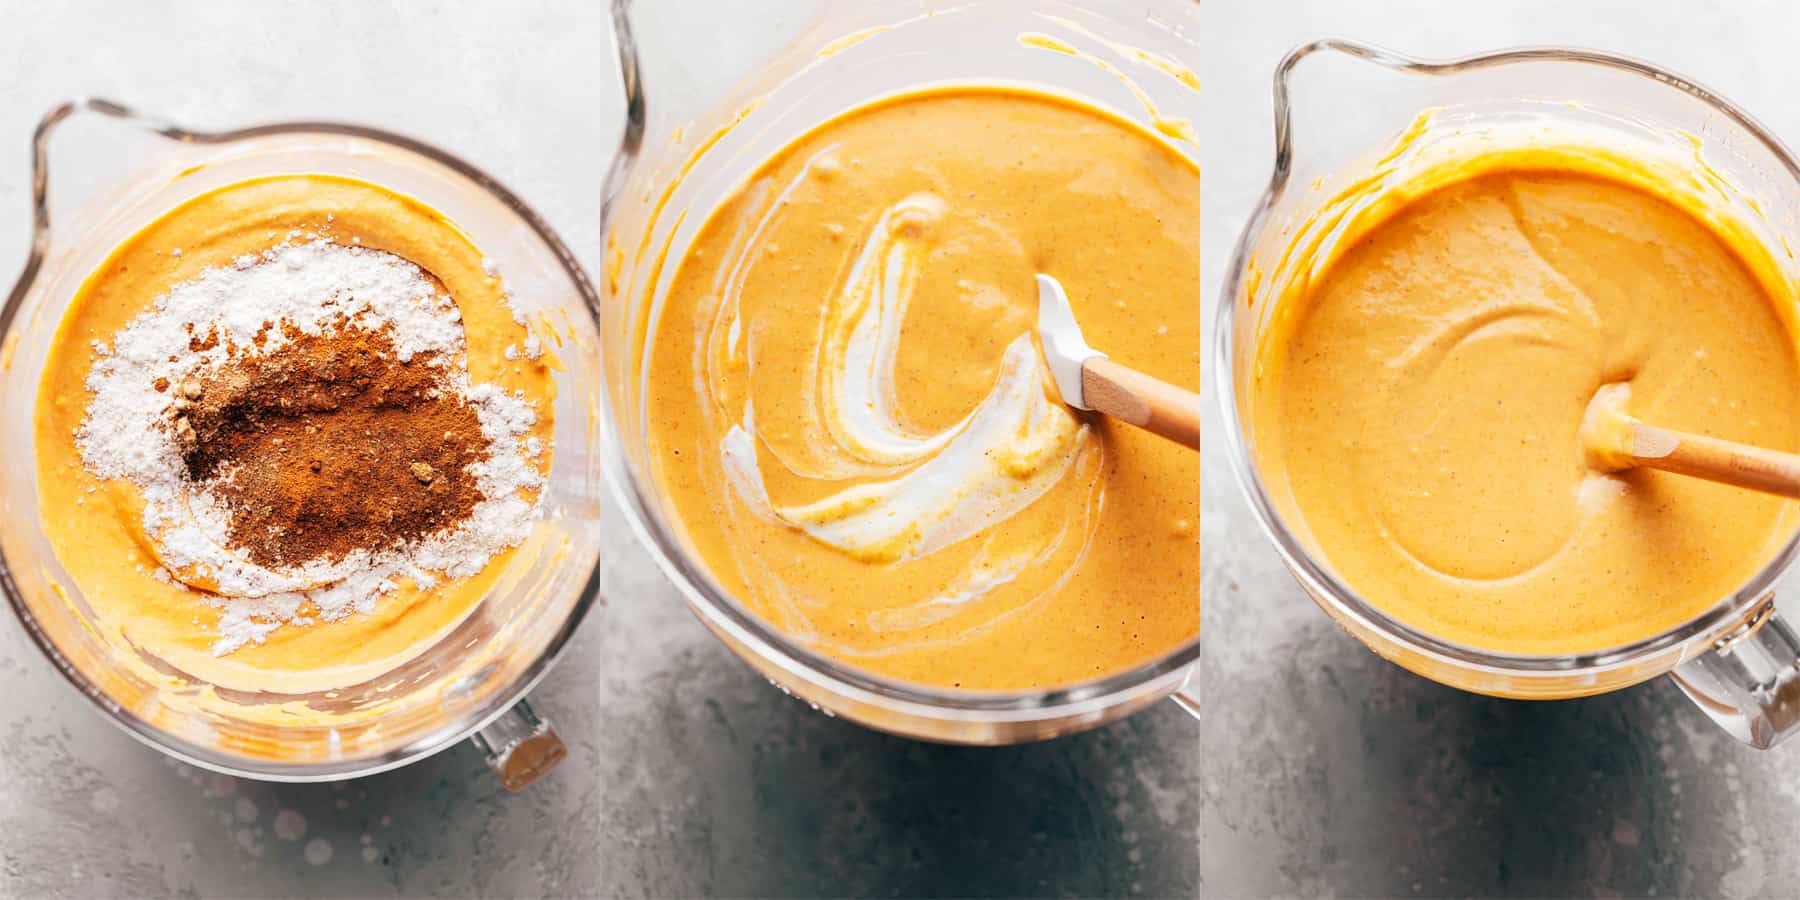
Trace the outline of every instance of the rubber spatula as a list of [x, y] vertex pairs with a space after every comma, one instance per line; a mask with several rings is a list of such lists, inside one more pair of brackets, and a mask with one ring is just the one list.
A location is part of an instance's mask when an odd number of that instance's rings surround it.
[[1197, 394], [1119, 364], [1086, 344], [1061, 284], [1051, 276], [1038, 273], [1039, 307], [1037, 327], [1043, 352], [1063, 402], [1075, 408], [1096, 411], [1197, 450], [1199, 446], [1200, 398]]
[[1623, 411], [1630, 392], [1628, 383], [1611, 383], [1600, 388], [1589, 405], [1579, 434], [1590, 466], [1606, 473], [1634, 467], [1651, 468], [1788, 497], [1800, 499], [1800, 456], [1707, 436], [1663, 428], [1643, 422]]

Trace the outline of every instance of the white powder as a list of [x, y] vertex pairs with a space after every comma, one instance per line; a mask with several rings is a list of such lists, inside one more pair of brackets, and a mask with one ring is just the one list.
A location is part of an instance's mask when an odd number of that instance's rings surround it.
[[[542, 477], [528, 461], [542, 450], [528, 432], [537, 417], [529, 400], [491, 385], [469, 383], [460, 311], [416, 266], [392, 254], [319, 242], [284, 244], [259, 255], [247, 255], [173, 288], [119, 333], [110, 348], [95, 342], [97, 360], [86, 384], [94, 396], [76, 436], [86, 468], [101, 478], [125, 478], [139, 487], [145, 502], [143, 522], [163, 565], [156, 577], [197, 582], [212, 590], [204, 595], [222, 612], [215, 654], [222, 655], [265, 638], [281, 625], [310, 623], [299, 611], [310, 600], [324, 621], [373, 610], [379, 597], [396, 589], [405, 577], [427, 588], [440, 577], [463, 578], [479, 572], [495, 553], [524, 541], [538, 505], [520, 492], [542, 487]], [[458, 525], [401, 547], [283, 568], [258, 565], [227, 544], [232, 514], [204, 483], [189, 482], [170, 427], [181, 382], [226, 364], [232, 355], [264, 355], [290, 342], [276, 322], [314, 336], [336, 328], [340, 317], [369, 330], [387, 329], [402, 362], [419, 353], [433, 352], [447, 391], [462, 396], [475, 411], [489, 445], [488, 458], [469, 467], [483, 498]]]
[[529, 334], [523, 343], [523, 349], [518, 345], [508, 345], [504, 350], [504, 358], [509, 361], [515, 361], [522, 359], [537, 360], [542, 356], [543, 350], [540, 339], [534, 334]]

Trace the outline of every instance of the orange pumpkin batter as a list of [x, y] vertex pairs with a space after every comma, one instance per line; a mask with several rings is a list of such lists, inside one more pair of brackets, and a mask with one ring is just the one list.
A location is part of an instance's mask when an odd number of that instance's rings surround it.
[[[381, 599], [373, 612], [309, 625], [285, 625], [262, 642], [215, 657], [219, 611], [194, 589], [151, 576], [159, 569], [142, 526], [143, 500], [134, 484], [99, 480], [85, 469], [73, 436], [88, 407], [86, 380], [94, 361], [93, 342], [107, 342], [169, 288], [246, 254], [260, 254], [298, 231], [401, 256], [434, 275], [456, 301], [464, 325], [469, 373], [476, 383], [493, 383], [536, 401], [538, 420], [532, 431], [549, 448], [554, 390], [548, 367], [537, 361], [506, 359], [505, 349], [525, 341], [526, 329], [513, 320], [498, 278], [484, 271], [482, 255], [456, 226], [428, 207], [366, 182], [333, 176], [295, 175], [240, 182], [203, 194], [170, 211], [128, 239], [92, 274], [68, 306], [46, 364], [36, 410], [36, 456], [44, 527], [61, 562], [100, 618], [95, 627], [125, 646], [134, 646], [205, 682], [234, 689], [298, 693], [354, 684], [380, 674], [419, 653], [469, 615], [505, 567], [511, 551], [500, 553], [478, 575], [422, 588], [409, 582]], [[548, 468], [548, 450], [536, 462]]]
[[1262, 341], [1258, 379], [1251, 389], [1257, 462], [1268, 484], [1331, 566], [1365, 598], [1412, 627], [1487, 650], [1548, 654], [1594, 651], [1650, 637], [1685, 623], [1729, 595], [1771, 558], [1793, 531], [1795, 506], [1775, 497], [1649, 470], [1608, 473], [1590, 466], [1579, 436], [1585, 409], [1602, 384], [1629, 383], [1629, 412], [1656, 424], [1791, 451], [1800, 449], [1800, 387], [1791, 288], [1769, 263], [1769, 254], [1663, 175], [1623, 154], [1551, 148], [1489, 154], [1377, 202], [1305, 282], [1277, 300], [1285, 323]]
[[1008, 89], [945, 88], [900, 96], [843, 114], [800, 137], [760, 166], [697, 232], [655, 319], [646, 354], [650, 438], [659, 482], [697, 554], [723, 586], [785, 632], [830, 654], [883, 675], [935, 685], [987, 689], [1047, 688], [1143, 664], [1193, 639], [1198, 630], [1198, 462], [1192, 453], [1134, 429], [1076, 413], [1059, 403], [1035, 342], [1035, 272], [1062, 279], [1090, 342], [1128, 364], [1190, 389], [1198, 384], [1198, 174], [1192, 162], [1157, 136], [1107, 112], [1048, 95]]

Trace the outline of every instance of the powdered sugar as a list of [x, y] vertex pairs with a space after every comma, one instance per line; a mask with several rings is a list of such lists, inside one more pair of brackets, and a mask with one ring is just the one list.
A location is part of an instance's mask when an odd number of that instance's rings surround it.
[[[472, 385], [467, 372], [460, 311], [417, 266], [390, 254], [318, 241], [284, 244], [258, 255], [248, 255], [173, 288], [119, 333], [110, 348], [96, 343], [96, 361], [87, 382], [94, 397], [76, 437], [85, 466], [98, 477], [128, 479], [140, 489], [145, 503], [143, 523], [163, 566], [157, 573], [203, 589], [222, 613], [215, 655], [260, 642], [283, 624], [311, 622], [309, 604], [324, 621], [373, 610], [378, 599], [408, 578], [421, 586], [476, 574], [496, 553], [523, 541], [538, 510], [534, 492], [543, 479], [528, 459], [539, 455], [538, 440], [529, 434], [537, 415], [528, 399], [488, 384]], [[458, 525], [396, 549], [362, 551], [289, 568], [260, 566], [226, 544], [232, 514], [205, 485], [186, 480], [179, 449], [169, 427], [183, 381], [226, 363], [232, 354], [264, 355], [291, 341], [274, 322], [316, 336], [336, 327], [341, 319], [390, 334], [402, 362], [427, 351], [444, 367], [445, 391], [462, 396], [475, 411], [490, 447], [486, 459], [469, 467], [484, 499]]]

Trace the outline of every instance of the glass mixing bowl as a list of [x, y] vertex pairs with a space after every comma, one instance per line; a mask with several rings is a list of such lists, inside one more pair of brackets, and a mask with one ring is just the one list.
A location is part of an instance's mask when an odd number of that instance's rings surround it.
[[[1740, 109], [1685, 78], [1629, 58], [1569, 49], [1527, 49], [1432, 63], [1344, 40], [1324, 40], [1296, 48], [1277, 67], [1274, 87], [1276, 151], [1272, 182], [1240, 238], [1220, 296], [1214, 362], [1225, 419], [1230, 458], [1258, 520], [1304, 588], [1340, 625], [1383, 657], [1444, 684], [1488, 694], [1526, 698], [1574, 697], [1616, 690], [1667, 672], [1714, 721], [1748, 744], [1767, 748], [1800, 726], [1800, 640], [1775, 611], [1775, 584], [1796, 558], [1793, 539], [1747, 584], [1680, 628], [1628, 645], [1591, 653], [1558, 656], [1497, 653], [1442, 640], [1390, 617], [1338, 578], [1255, 467], [1249, 391], [1260, 336], [1273, 321], [1274, 298], [1308, 267], [1285, 264], [1290, 246], [1316, 247], [1327, 259], [1341, 210], [1318, 216], [1346, 185], [1392, 177], [1399, 184], [1409, 167], [1460, 141], [1501, 141], [1527, 130], [1563, 129], [1668, 151], [1703, 163], [1706, 182], [1768, 248], [1795, 247], [1795, 215], [1800, 212], [1800, 166], [1782, 144]], [[1789, 277], [1800, 277], [1800, 267], [1789, 252], [1775, 254]], [[1416, 128], [1426, 110], [1433, 111], [1424, 132]]]
[[[558, 736], [520, 699], [545, 672], [598, 596], [600, 481], [595, 414], [600, 392], [595, 292], [571, 254], [543, 221], [491, 177], [449, 154], [419, 142], [357, 126], [317, 123], [271, 125], [224, 133], [191, 132], [98, 99], [60, 105], [40, 122], [33, 143], [34, 229], [29, 259], [0, 316], [0, 455], [12, 463], [0, 471], [0, 587], [34, 642], [86, 698], [134, 737], [172, 756], [216, 771], [267, 780], [314, 781], [361, 776], [406, 764], [475, 734], [496, 774], [512, 789], [525, 785], [563, 758]], [[143, 652], [101, 637], [79, 586], [59, 562], [40, 528], [32, 426], [37, 388], [52, 336], [80, 284], [121, 241], [172, 207], [204, 191], [244, 179], [282, 173], [328, 173], [362, 178], [419, 199], [450, 217], [500, 267], [524, 312], [543, 319], [566, 370], [558, 374], [553, 466], [544, 498], [545, 516], [493, 590], [468, 618], [419, 656], [378, 678], [348, 688], [302, 695], [231, 691], [204, 683]]]
[[[722, 589], [682, 538], [675, 514], [656, 490], [648, 455], [638, 359], [650, 310], [665, 289], [676, 262], [706, 214], [761, 160], [816, 123], [885, 94], [933, 83], [1029, 84], [1079, 97], [1150, 126], [1198, 114], [1197, 78], [1172, 61], [1197, 56], [1195, 7], [1176, 0], [1074, 4], [1070, 2], [870, 3], [784, 2], [694, 9], [698, 4], [619, 2], [613, 13], [631, 120], [607, 190], [601, 321], [606, 375], [604, 455], [621, 513], [706, 627], [747, 663], [783, 689], [826, 711], [885, 731], [946, 742], [996, 744], [1050, 737], [1111, 721], [1171, 695], [1193, 709], [1198, 695], [1185, 686], [1199, 652], [1197, 639], [1125, 673], [1049, 691], [987, 692], [938, 689], [878, 677], [820, 654], [776, 631]], [[1049, 35], [1089, 54], [1086, 58], [1020, 44], [1027, 31]], [[1197, 162], [1198, 148], [1182, 146]]]

